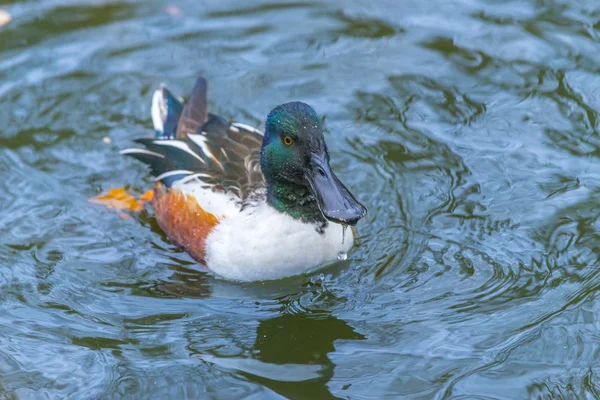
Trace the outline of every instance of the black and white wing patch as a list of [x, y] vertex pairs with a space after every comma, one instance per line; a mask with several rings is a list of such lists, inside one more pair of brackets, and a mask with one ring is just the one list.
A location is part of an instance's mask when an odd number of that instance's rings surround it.
[[198, 182], [213, 190], [235, 194], [242, 201], [252, 199], [264, 192], [265, 180], [260, 168], [260, 156], [263, 134], [255, 128], [242, 124], [231, 124], [219, 116], [207, 112], [207, 81], [200, 77], [196, 82], [188, 102], [184, 103], [171, 94], [164, 84], [154, 94], [152, 105], [152, 116], [158, 138], [139, 139], [135, 141], [146, 148], [130, 148], [120, 152], [135, 158], [149, 165], [156, 179], [169, 187], [176, 182]]
[[168, 187], [172, 186], [176, 181], [189, 182], [196, 181], [216, 191], [232, 193], [242, 200], [247, 200], [261, 194], [266, 184], [260, 166], [260, 154], [262, 142], [262, 133], [254, 128], [241, 124], [229, 124], [216, 115], [209, 115], [209, 121], [201, 128], [200, 133], [190, 134], [181, 139], [139, 139], [135, 141], [146, 148], [133, 148], [124, 150], [120, 153], [131, 156], [149, 165], [154, 176]]

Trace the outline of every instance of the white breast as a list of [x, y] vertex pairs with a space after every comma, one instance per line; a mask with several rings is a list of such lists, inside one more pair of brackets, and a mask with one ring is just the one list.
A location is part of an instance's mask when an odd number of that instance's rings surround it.
[[340, 252], [348, 252], [353, 244], [353, 234], [351, 229], [347, 229], [344, 242], [342, 225], [330, 223], [323, 234], [318, 233], [313, 224], [306, 224], [294, 219], [288, 215], [279, 212], [266, 204], [262, 204], [256, 207], [251, 207], [225, 219], [216, 226], [207, 239], [206, 246], [206, 255], [207, 267], [217, 274], [229, 279], [245, 281], [271, 280], [300, 274], [335, 261]]

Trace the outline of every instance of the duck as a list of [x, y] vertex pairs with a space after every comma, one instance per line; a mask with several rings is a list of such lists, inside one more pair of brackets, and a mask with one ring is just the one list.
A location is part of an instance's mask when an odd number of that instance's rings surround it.
[[366, 214], [367, 210], [333, 172], [321, 119], [312, 107], [299, 101], [278, 105], [267, 114], [264, 132], [244, 123], [231, 122], [208, 111], [206, 79], [199, 77], [187, 101], [177, 97], [163, 84], [153, 94], [151, 112], [155, 133], [154, 137], [133, 140], [140, 146], [122, 150], [121, 154], [132, 157], [148, 165], [155, 181], [150, 203], [157, 223], [171, 241], [216, 275], [229, 280], [245, 282], [275, 280], [310, 272], [335, 262], [350, 251], [355, 241], [356, 225]]

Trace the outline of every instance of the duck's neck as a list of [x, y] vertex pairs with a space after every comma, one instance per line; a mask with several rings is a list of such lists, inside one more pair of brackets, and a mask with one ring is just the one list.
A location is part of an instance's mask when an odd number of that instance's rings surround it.
[[317, 205], [317, 200], [310, 192], [306, 186], [284, 181], [283, 183], [268, 185], [267, 194], [267, 203], [280, 212], [289, 214], [289, 215], [306, 223], [315, 223], [323, 229], [327, 226], [327, 221], [323, 216]]

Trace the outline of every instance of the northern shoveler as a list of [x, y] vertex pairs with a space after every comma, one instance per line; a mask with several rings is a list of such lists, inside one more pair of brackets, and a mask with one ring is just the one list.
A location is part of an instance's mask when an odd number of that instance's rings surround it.
[[354, 226], [367, 211], [333, 173], [320, 119], [311, 107], [299, 101], [276, 106], [267, 116], [265, 133], [247, 125], [229, 122], [207, 111], [207, 82], [199, 77], [187, 103], [173, 96], [164, 85], [153, 94], [152, 117], [157, 137], [135, 140], [146, 148], [130, 148], [120, 152], [148, 164], [156, 178], [152, 204], [158, 223], [171, 240], [212, 271], [225, 278], [242, 281], [272, 280], [303, 273], [332, 262], [352, 248], [355, 230], [346, 231], [346, 225]]

